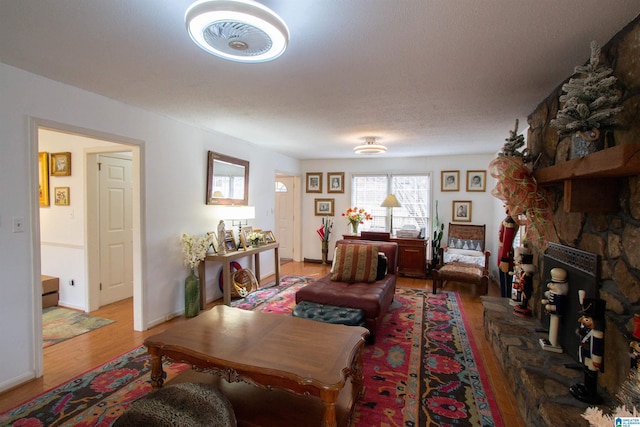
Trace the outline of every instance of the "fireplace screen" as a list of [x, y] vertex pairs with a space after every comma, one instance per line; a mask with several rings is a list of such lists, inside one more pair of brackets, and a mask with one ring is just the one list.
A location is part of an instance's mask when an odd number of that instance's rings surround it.
[[[582, 308], [579, 301], [578, 290], [584, 290], [587, 298], [598, 298], [598, 255], [554, 243], [550, 243], [544, 255], [542, 280], [543, 293], [547, 289], [546, 284], [551, 281], [550, 271], [554, 268], [563, 268], [567, 273], [568, 288], [566, 314], [560, 318], [558, 334], [559, 345], [578, 363], [578, 352], [579, 338], [576, 333], [579, 325], [578, 320], [582, 312]], [[541, 316], [542, 323], [548, 327], [549, 323], [549, 317], [543, 308]]]

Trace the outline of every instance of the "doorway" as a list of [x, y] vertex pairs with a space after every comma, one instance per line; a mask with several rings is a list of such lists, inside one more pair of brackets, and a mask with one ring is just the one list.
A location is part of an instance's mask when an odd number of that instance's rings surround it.
[[[77, 233], [76, 241], [71, 246], [77, 253], [74, 264], [78, 264], [76, 274], [80, 279], [64, 292], [71, 293], [71, 307], [90, 312], [111, 301], [122, 298], [123, 294], [115, 297], [102, 298], [100, 289], [101, 279], [102, 258], [100, 244], [104, 239], [100, 237], [99, 211], [100, 203], [98, 198], [99, 190], [98, 170], [100, 161], [115, 159], [119, 162], [124, 161], [128, 169], [125, 179], [129, 184], [125, 192], [128, 199], [126, 213], [120, 217], [129, 233], [120, 237], [124, 243], [118, 249], [115, 244], [110, 248], [111, 254], [120, 253], [115, 260], [118, 273], [114, 274], [111, 283], [120, 282], [124, 283], [128, 289], [125, 293], [125, 298], [133, 296], [133, 329], [139, 331], [144, 329], [145, 320], [142, 294], [141, 213], [141, 158], [143, 142], [127, 138], [38, 119], [32, 119], [34, 153], [40, 151], [43, 135], [53, 136], [59, 140], [58, 144], [65, 144], [72, 155], [72, 163], [77, 166], [72, 173], [74, 180], [67, 181], [71, 187], [72, 194], [76, 194], [75, 204], [72, 196], [73, 209], [66, 214], [68, 219], [72, 217], [80, 224], [72, 224], [73, 232]], [[41, 208], [38, 216], [42, 256], [35, 257], [40, 265], [34, 266], [38, 275], [45, 270], [46, 264], [42, 247], [43, 229], [52, 225], [43, 223], [43, 212], [49, 214], [53, 211]], [[42, 336], [41, 322], [36, 321], [35, 335]], [[71, 286], [71, 281], [61, 280], [61, 286]], [[51, 222], [51, 218], [45, 218], [45, 222]], [[57, 145], [55, 149], [65, 146]]]

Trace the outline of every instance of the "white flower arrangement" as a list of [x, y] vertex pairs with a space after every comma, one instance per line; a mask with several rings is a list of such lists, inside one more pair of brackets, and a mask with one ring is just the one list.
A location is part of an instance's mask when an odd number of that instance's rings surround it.
[[258, 243], [261, 238], [261, 234], [256, 232], [252, 232], [247, 235], [248, 240], [253, 243]]
[[192, 269], [196, 268], [202, 260], [203, 261], [209, 248], [213, 242], [212, 236], [208, 233], [200, 236], [190, 235], [186, 233], [182, 233], [180, 237], [182, 250], [184, 258], [184, 264]]

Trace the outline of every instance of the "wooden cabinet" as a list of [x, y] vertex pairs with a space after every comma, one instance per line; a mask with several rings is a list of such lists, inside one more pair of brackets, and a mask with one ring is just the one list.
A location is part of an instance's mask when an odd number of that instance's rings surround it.
[[[392, 237], [390, 241], [398, 243], [398, 257], [397, 262], [398, 270], [398, 274], [405, 276], [423, 278], [427, 278], [427, 245], [429, 241], [424, 239], [404, 238]], [[347, 235], [343, 235], [343, 239], [355, 239], [360, 240], [362, 236]]]

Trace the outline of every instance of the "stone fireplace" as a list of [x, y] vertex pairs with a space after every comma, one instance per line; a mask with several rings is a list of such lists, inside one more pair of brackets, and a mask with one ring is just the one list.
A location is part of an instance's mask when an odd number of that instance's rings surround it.
[[[549, 194], [553, 212], [553, 231], [550, 241], [593, 254], [597, 257], [597, 286], [600, 298], [606, 301], [604, 371], [598, 378], [600, 388], [611, 396], [615, 395], [621, 383], [628, 378], [630, 367], [630, 351], [629, 346], [632, 336], [634, 313], [640, 313], [640, 15], [602, 47], [602, 62], [611, 66], [618, 80], [623, 110], [620, 116], [621, 126], [606, 133], [606, 149], [580, 159], [568, 160], [569, 138], [559, 139], [556, 130], [549, 124], [557, 112], [562, 83], [528, 117], [527, 146], [536, 159], [533, 175]], [[578, 403], [567, 392], [567, 384], [581, 380], [580, 374], [567, 371], [557, 357], [539, 349], [535, 324], [546, 325], [545, 314], [541, 304], [547, 281], [544, 251], [533, 247], [536, 268], [533, 291], [529, 304], [534, 313], [533, 319], [523, 320], [514, 317], [502, 301], [485, 299], [485, 332], [514, 387], [520, 409], [525, 420], [539, 425], [554, 425], [554, 421], [567, 421], [567, 416], [581, 425], [584, 421], [578, 416], [587, 405]]]
[[[562, 180], [545, 186], [551, 195], [554, 212], [553, 222], [558, 243], [596, 254], [599, 259], [600, 298], [606, 300], [605, 351], [605, 371], [600, 377], [600, 385], [613, 394], [629, 374], [629, 343], [633, 326], [633, 314], [640, 312], [640, 174], [640, 135], [640, 39], [640, 17], [637, 17], [602, 48], [603, 61], [611, 65], [619, 82], [623, 109], [620, 126], [607, 134], [608, 146], [627, 150], [622, 161], [627, 165], [612, 171], [608, 171], [617, 160], [607, 158], [599, 165], [587, 157], [566, 164], [566, 168], [576, 170], [605, 167], [604, 172], [597, 170], [578, 179]], [[539, 158], [534, 168], [537, 177], [548, 167], [565, 163], [568, 156], [569, 137], [559, 141], [556, 130], [548, 123], [556, 115], [561, 85], [543, 101], [529, 117], [528, 147]], [[539, 270], [534, 283], [534, 291], [531, 304], [539, 320], [543, 315], [540, 302], [545, 286]], [[603, 201], [613, 194], [617, 196], [609, 207]], [[579, 203], [567, 203], [567, 197], [580, 199]], [[543, 259], [543, 254], [537, 250], [538, 265]], [[600, 152], [590, 156], [606, 156], [607, 153]]]

